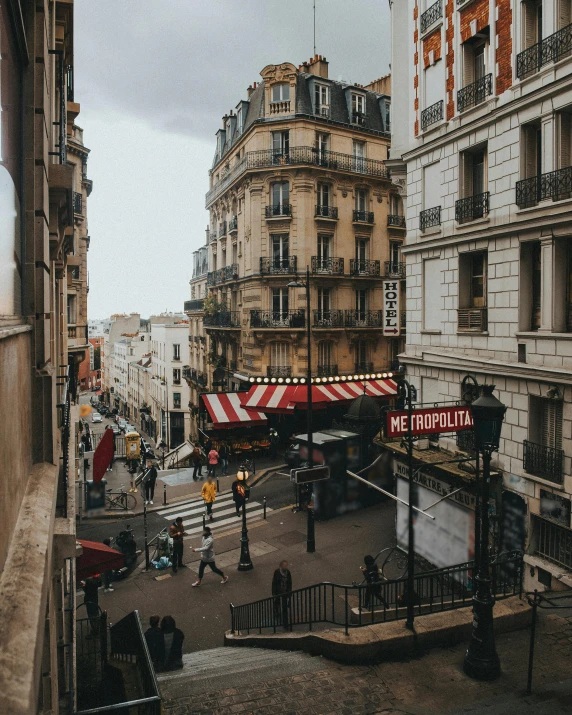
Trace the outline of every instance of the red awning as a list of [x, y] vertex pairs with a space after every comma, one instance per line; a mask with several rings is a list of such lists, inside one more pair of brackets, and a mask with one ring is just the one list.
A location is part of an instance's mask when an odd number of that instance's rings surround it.
[[[259, 410], [268, 413], [288, 413], [295, 408], [306, 409], [307, 403], [307, 385], [275, 385], [261, 384], [252, 387], [248, 392], [240, 393], [243, 407], [248, 411]], [[397, 383], [391, 379], [348, 382], [330, 382], [312, 385], [312, 400], [314, 409], [324, 409], [329, 405], [353, 400], [361, 395], [366, 394], [373, 397], [388, 398], [394, 397], [397, 393]]]
[[201, 397], [207, 409], [215, 428], [227, 429], [239, 427], [264, 426], [267, 422], [265, 415], [260, 412], [254, 411], [247, 412], [242, 406], [240, 396], [243, 393], [214, 393], [210, 394], [202, 394]]
[[78, 539], [83, 551], [82, 555], [77, 558], [76, 565], [77, 576], [78, 580], [84, 579], [94, 575], [103, 573], [107, 571], [119, 569], [124, 566], [124, 557], [121, 553], [102, 543]]

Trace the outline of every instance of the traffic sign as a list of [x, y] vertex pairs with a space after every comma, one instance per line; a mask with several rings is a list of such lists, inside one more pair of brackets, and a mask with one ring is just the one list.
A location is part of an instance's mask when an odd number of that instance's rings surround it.
[[330, 468], [327, 466], [320, 466], [311, 468], [295, 469], [291, 470], [291, 479], [297, 484], [304, 484], [330, 479]]

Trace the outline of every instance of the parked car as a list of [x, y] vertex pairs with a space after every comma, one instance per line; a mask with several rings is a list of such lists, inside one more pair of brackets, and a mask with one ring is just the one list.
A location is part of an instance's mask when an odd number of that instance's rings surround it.
[[125, 433], [137, 433], [137, 429], [132, 425], [130, 423], [126, 423], [125, 428]]
[[117, 436], [121, 434], [121, 431], [117, 424], [113, 424], [112, 427], [112, 429], [114, 436]]
[[94, 411], [92, 414], [92, 423], [102, 423], [103, 420], [102, 415], [97, 412]]
[[100, 388], [100, 387], [96, 385], [92, 387], [92, 392], [97, 392]]
[[117, 421], [118, 426], [120, 430], [124, 432], [127, 424], [127, 421], [123, 418], [119, 418]]

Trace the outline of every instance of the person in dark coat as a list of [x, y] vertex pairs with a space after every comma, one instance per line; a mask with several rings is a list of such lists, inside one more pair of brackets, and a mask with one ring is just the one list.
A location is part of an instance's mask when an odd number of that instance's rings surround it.
[[250, 492], [250, 488], [247, 482], [249, 474], [245, 467], [241, 465], [237, 474], [237, 479], [232, 484], [232, 488], [233, 500], [235, 504], [237, 517], [241, 517], [241, 510], [244, 503], [248, 500]]
[[364, 558], [364, 566], [360, 567], [367, 585], [366, 584], [364, 603], [365, 608], [368, 608], [375, 603], [376, 598], [380, 603], [385, 604], [385, 602], [381, 594], [381, 586], [379, 569], [374, 559], [371, 555], [366, 555]]
[[193, 465], [193, 480], [197, 480], [197, 476], [202, 478], [202, 461], [203, 457], [201, 452], [197, 445], [191, 454], [190, 458]]
[[165, 649], [164, 634], [159, 626], [160, 622], [160, 616], [156, 615], [150, 616], [149, 623], [150, 627], [146, 630], [144, 635], [146, 640], [152, 662], [156, 670], [160, 670], [163, 666], [165, 661]]
[[99, 615], [100, 611], [98, 603], [98, 590], [101, 583], [98, 576], [93, 576], [86, 578], [83, 584], [84, 598], [84, 602], [86, 605], [87, 614], [90, 620], [91, 631], [92, 635], [97, 635], [99, 632]]
[[144, 479], [145, 501], [146, 504], [153, 504], [155, 486], [158, 474], [157, 469], [154, 463], [150, 459], [147, 463], [148, 471], [146, 476]]
[[289, 618], [290, 596], [286, 595], [292, 592], [292, 577], [286, 559], [280, 562], [279, 568], [275, 570], [272, 582], [272, 595], [275, 596], [274, 603], [274, 614], [276, 622], [281, 622], [286, 631], [289, 627]]
[[182, 651], [182, 647], [184, 639], [184, 635], [182, 631], [176, 627], [175, 619], [171, 616], [164, 616], [160, 627], [163, 634], [164, 642], [164, 658], [162, 670], [173, 670], [183, 668]]

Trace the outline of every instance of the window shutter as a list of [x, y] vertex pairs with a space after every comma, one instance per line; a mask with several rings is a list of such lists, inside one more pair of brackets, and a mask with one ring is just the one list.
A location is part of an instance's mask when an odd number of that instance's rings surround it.
[[537, 43], [537, 3], [533, 0], [529, 0], [525, 2], [523, 7], [524, 11], [524, 49], [526, 49]]
[[571, 0], [559, 0], [559, 29], [566, 27], [571, 23]]
[[557, 449], [561, 449], [562, 439], [562, 402], [546, 399], [542, 400], [541, 413], [540, 436], [542, 445]]
[[473, 83], [475, 79], [474, 76], [474, 53], [472, 44], [468, 42], [463, 45], [463, 88]]
[[559, 154], [558, 158], [559, 164], [559, 168], [565, 168], [571, 166], [571, 115], [567, 113], [559, 113]]
[[462, 194], [463, 198], [469, 197], [473, 195], [473, 156], [466, 152], [463, 156], [463, 179]]
[[525, 178], [530, 178], [536, 176], [537, 172], [537, 130], [535, 126], [523, 126], [524, 140], [524, 148]]

